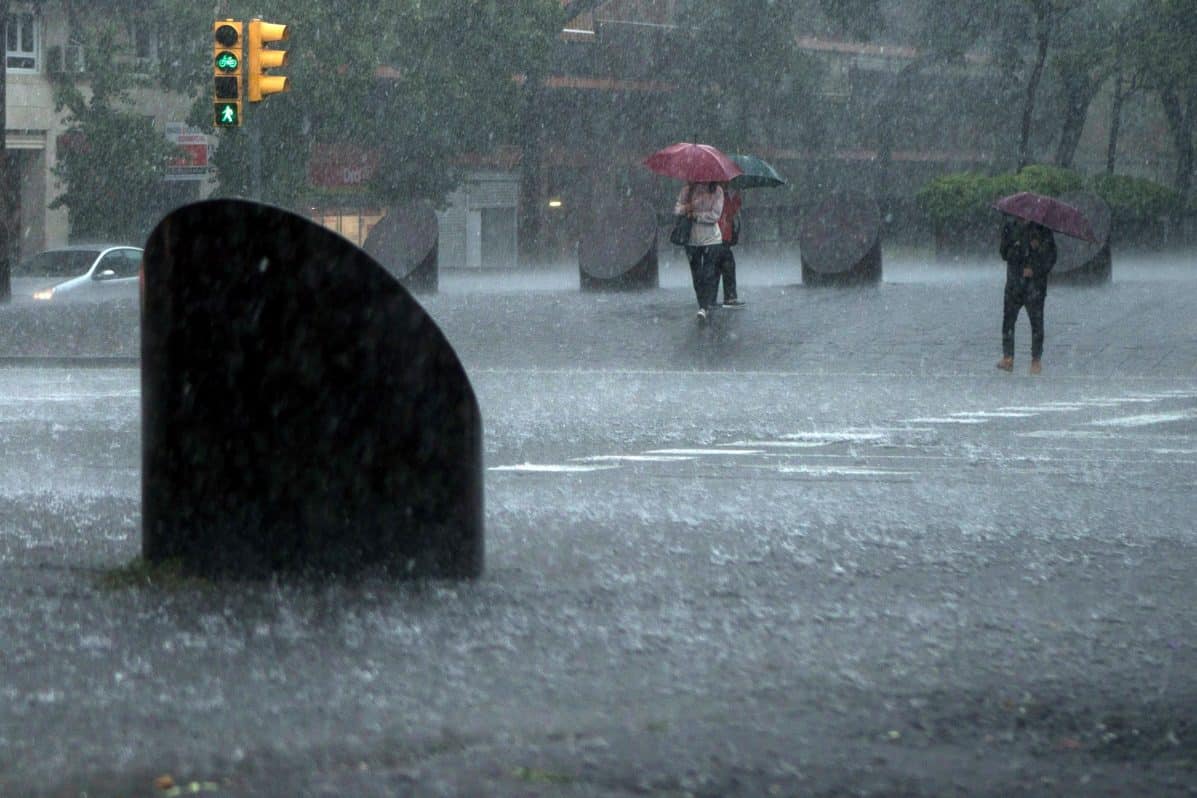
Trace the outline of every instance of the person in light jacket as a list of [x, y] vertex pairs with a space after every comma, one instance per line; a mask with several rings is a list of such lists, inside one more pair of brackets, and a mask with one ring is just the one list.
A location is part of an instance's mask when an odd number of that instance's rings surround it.
[[716, 258], [723, 240], [718, 223], [723, 211], [724, 191], [718, 182], [691, 182], [681, 189], [675, 207], [675, 214], [689, 216], [693, 221], [689, 242], [685, 248], [688, 258], [698, 306], [697, 319], [700, 324], [705, 324], [716, 303], [719, 281]]

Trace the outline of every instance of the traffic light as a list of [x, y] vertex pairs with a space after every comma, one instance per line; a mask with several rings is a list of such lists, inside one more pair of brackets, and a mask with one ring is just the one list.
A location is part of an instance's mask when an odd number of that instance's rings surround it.
[[243, 73], [242, 64], [242, 44], [243, 22], [227, 19], [213, 22], [214, 123], [218, 127], [240, 127], [242, 122], [241, 107]]
[[285, 66], [287, 62], [286, 51], [266, 49], [265, 44], [288, 39], [289, 33], [287, 25], [264, 22], [260, 19], [252, 19], [249, 23], [247, 54], [248, 68], [248, 101], [259, 102], [267, 95], [284, 92], [288, 89], [286, 76], [266, 75], [265, 70]]

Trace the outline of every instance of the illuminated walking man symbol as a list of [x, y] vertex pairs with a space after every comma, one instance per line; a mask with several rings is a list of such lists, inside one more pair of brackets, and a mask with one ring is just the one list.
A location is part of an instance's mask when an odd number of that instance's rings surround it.
[[222, 108], [221, 115], [221, 124], [226, 124], [230, 125], [236, 123], [236, 116], [234, 107], [230, 105], [227, 105]]

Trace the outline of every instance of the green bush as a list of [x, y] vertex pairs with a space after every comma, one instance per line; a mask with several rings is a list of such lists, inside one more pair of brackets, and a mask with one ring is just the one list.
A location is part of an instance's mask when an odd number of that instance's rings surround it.
[[1053, 166], [1043, 165], [1029, 165], [1013, 176], [1016, 186], [1015, 191], [1029, 191], [1048, 196], [1056, 197], [1068, 192], [1083, 189], [1085, 182], [1083, 176], [1074, 171]]
[[1146, 179], [1122, 175], [1099, 175], [1092, 180], [1092, 189], [1110, 206], [1112, 219], [1116, 222], [1133, 223], [1152, 221], [1172, 214], [1180, 210], [1180, 195], [1175, 190]]
[[979, 173], [968, 172], [944, 175], [933, 179], [916, 193], [916, 203], [937, 230], [964, 222], [974, 215], [977, 208], [984, 205], [984, 182], [989, 178]]
[[990, 176], [973, 172], [957, 173], [940, 176], [927, 183], [916, 195], [916, 202], [937, 231], [961, 227], [971, 227], [993, 223], [991, 204], [1001, 197], [1024, 191], [1030, 191], [1053, 196], [1084, 187], [1084, 178], [1074, 171], [1043, 165], [1031, 165], [1016, 173], [1006, 173]]

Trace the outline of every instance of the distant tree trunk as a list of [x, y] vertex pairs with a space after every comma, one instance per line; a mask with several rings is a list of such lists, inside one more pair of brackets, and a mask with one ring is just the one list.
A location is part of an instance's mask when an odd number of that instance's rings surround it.
[[1030, 138], [1037, 90], [1043, 74], [1054, 26], [1055, 16], [1051, 8], [1043, 7], [1036, 13], [1036, 32], [1037, 50], [1036, 59], [1028, 81], [1021, 125], [1018, 165], [1020, 170], [1030, 163]]
[[872, 127], [877, 134], [878, 167], [876, 189], [876, 196], [884, 212], [888, 212], [890, 203], [889, 189], [893, 163], [894, 135], [904, 94], [909, 88], [908, 83], [922, 71], [933, 58], [927, 55], [921, 55], [905, 65], [895, 76], [873, 109], [874, 120]]
[[544, 206], [546, 199], [542, 188], [545, 129], [546, 124], [545, 111], [546, 92], [543, 85], [544, 75], [535, 69], [527, 78], [521, 124], [521, 140], [522, 144], [520, 206], [518, 219], [520, 248], [534, 261], [544, 255]]
[[[14, 202], [6, 189], [12, 183], [9, 172], [11, 168], [7, 146], [7, 109], [7, 61], [6, 52], [0, 55], [0, 186], [6, 190], [0, 190], [0, 303], [8, 303], [11, 299], [11, 265], [9, 253], [10, 249], [10, 215]], [[4, 25], [0, 30], [6, 43], [9, 5], [8, 0], [0, 0], [0, 21]]]
[[1056, 164], [1061, 167], [1071, 168], [1074, 162], [1075, 154], [1087, 120], [1088, 111], [1103, 81], [1088, 74], [1073, 74], [1064, 77], [1065, 113], [1056, 155]]
[[1107, 150], [1106, 167], [1106, 173], [1110, 175], [1114, 174], [1116, 165], [1117, 149], [1120, 128], [1122, 108], [1125, 99], [1123, 71], [1120, 65], [1117, 73], [1112, 104]]
[[1194, 128], [1194, 106], [1197, 102], [1192, 90], [1183, 100], [1174, 87], [1167, 86], [1160, 91], [1160, 97], [1172, 137], [1177, 160], [1174, 182], [1174, 188], [1180, 194], [1182, 206], [1188, 197], [1194, 161], [1193, 132]]

